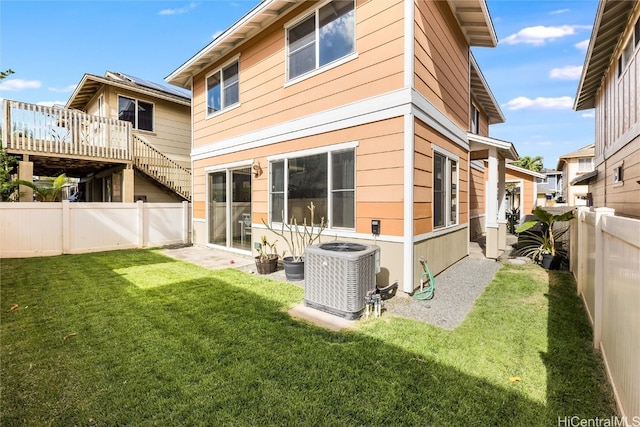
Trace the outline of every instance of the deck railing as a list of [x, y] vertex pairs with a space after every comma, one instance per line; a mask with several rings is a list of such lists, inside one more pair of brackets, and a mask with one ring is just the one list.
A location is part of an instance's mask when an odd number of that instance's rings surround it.
[[2, 132], [2, 145], [5, 150], [30, 154], [42, 154], [85, 157], [131, 161], [131, 122], [89, 115], [79, 111], [45, 106], [3, 99]]
[[185, 168], [158, 150], [135, 135], [133, 137], [133, 153], [134, 165], [140, 170], [152, 178], [170, 188], [187, 200], [191, 200], [191, 171]]

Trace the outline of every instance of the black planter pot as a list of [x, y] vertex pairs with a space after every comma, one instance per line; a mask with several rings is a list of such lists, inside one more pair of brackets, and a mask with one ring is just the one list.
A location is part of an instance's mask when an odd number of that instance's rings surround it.
[[294, 261], [292, 256], [283, 258], [283, 262], [285, 274], [286, 279], [290, 281], [297, 281], [304, 280], [304, 260], [298, 261]]
[[542, 267], [548, 270], [558, 270], [561, 264], [562, 258], [563, 257], [558, 256], [554, 256], [550, 254], [544, 254], [542, 260]]

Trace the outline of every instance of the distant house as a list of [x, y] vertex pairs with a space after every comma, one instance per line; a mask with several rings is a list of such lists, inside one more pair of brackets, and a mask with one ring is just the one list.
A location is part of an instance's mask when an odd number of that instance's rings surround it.
[[[262, 234], [269, 235], [262, 221], [277, 223], [295, 218], [299, 222], [308, 217], [307, 204], [314, 202], [318, 215], [329, 220], [324, 239], [339, 239], [381, 246], [381, 272], [378, 276], [379, 285], [398, 280], [402, 291], [413, 292], [422, 271], [418, 259], [424, 255], [434, 275], [468, 255], [470, 212], [471, 160], [487, 161], [486, 216], [487, 241], [497, 254], [500, 246], [500, 228], [504, 226], [504, 161], [518, 157], [512, 144], [487, 137], [490, 124], [505, 121], [471, 53], [471, 46], [495, 47], [497, 41], [485, 0], [459, 2], [390, 0], [386, 1], [337, 0], [319, 3], [265, 0], [167, 77], [169, 83], [193, 90], [193, 170], [194, 174], [193, 217], [194, 243], [248, 254]], [[380, 236], [372, 236], [373, 220], [380, 222]], [[248, 218], [251, 234], [246, 234]]]
[[574, 184], [587, 184], [595, 207], [607, 207], [615, 209], [616, 214], [640, 218], [640, 12], [640, 1], [623, 1], [601, 0], [598, 9], [574, 105], [576, 112], [595, 108], [595, 169], [574, 180]]
[[594, 144], [590, 144], [573, 152], [560, 156], [558, 162], [556, 169], [562, 172], [562, 177], [563, 188], [562, 193], [566, 203], [570, 206], [586, 206], [590, 204], [588, 193], [588, 185], [575, 184], [576, 181], [581, 181], [584, 175], [594, 170]]
[[540, 206], [550, 206], [555, 205], [557, 201], [563, 202], [563, 176], [562, 171], [558, 170], [544, 169], [540, 172], [545, 176], [541, 178], [537, 178], [537, 193], [538, 191], [537, 204]]
[[[7, 100], [3, 101], [4, 118], [12, 125], [3, 129], [3, 146], [8, 153], [20, 156], [19, 173], [22, 179], [31, 180], [33, 176], [57, 176], [63, 172], [77, 183], [76, 201], [105, 202], [132, 202], [137, 199], [152, 202], [177, 202], [191, 199], [190, 144], [190, 94], [121, 73], [108, 72], [103, 76], [85, 74], [64, 108], [48, 107]], [[23, 199], [32, 200], [29, 194]]]

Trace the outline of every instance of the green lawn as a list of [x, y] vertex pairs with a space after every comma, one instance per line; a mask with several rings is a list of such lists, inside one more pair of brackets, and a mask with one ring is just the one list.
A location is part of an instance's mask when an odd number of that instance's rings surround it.
[[232, 270], [212, 271], [168, 258], [153, 250], [138, 250], [1, 261], [0, 426], [148, 425], [171, 426], [355, 425], [400, 426], [558, 426], [558, 417], [604, 418], [615, 414], [615, 407], [599, 356], [591, 348], [591, 330], [569, 273], [547, 272], [535, 266], [504, 266], [483, 294], [464, 323], [453, 332], [384, 313], [381, 318], [360, 322], [353, 332], [331, 332], [290, 318], [285, 310], [303, 300], [301, 288]]

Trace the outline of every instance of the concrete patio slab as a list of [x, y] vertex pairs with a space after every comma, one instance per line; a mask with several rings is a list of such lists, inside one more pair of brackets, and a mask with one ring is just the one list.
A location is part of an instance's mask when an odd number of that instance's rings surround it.
[[300, 304], [289, 310], [290, 316], [295, 319], [302, 319], [321, 327], [335, 331], [340, 331], [343, 329], [353, 327], [356, 321], [345, 319], [304, 305], [304, 304]]

